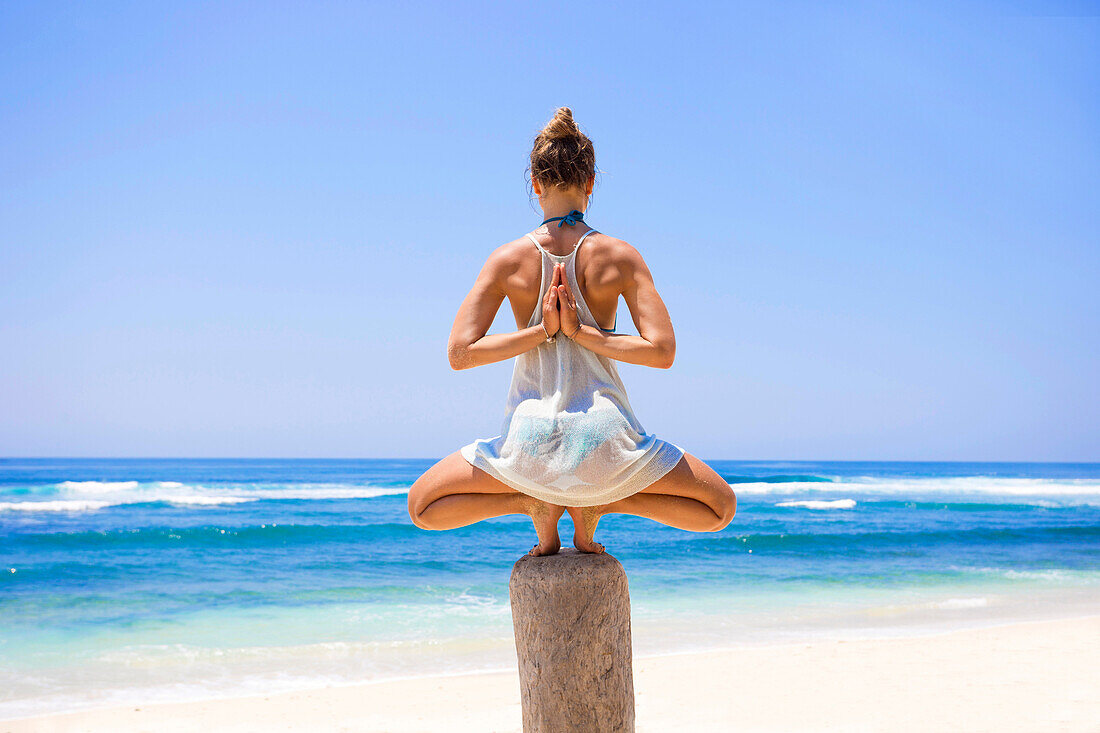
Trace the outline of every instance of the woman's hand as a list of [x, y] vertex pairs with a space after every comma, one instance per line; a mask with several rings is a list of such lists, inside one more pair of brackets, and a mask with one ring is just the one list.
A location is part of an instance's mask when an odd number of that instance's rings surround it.
[[576, 306], [576, 301], [566, 278], [561, 278], [562, 282], [556, 288], [558, 296], [560, 324], [560, 329], [567, 337], [572, 338], [576, 335], [580, 328], [580, 324]]
[[560, 329], [558, 286], [561, 282], [561, 264], [555, 264], [552, 280], [542, 303], [543, 317], [543, 327], [548, 337], [553, 337]]

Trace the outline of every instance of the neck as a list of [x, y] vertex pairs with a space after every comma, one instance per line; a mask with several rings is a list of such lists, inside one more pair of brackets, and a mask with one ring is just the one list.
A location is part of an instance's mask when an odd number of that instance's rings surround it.
[[555, 217], [562, 217], [575, 210], [585, 212], [587, 204], [587, 197], [574, 191], [566, 192], [549, 192], [540, 197], [540, 204], [543, 210], [543, 220]]

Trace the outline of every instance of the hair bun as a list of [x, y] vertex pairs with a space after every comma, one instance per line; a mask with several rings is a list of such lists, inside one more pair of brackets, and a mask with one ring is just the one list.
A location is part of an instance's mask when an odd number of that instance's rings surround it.
[[530, 168], [532, 179], [540, 182], [543, 186], [564, 189], [575, 187], [584, 189], [587, 181], [595, 176], [595, 152], [592, 142], [579, 128], [573, 118], [572, 110], [568, 107], [559, 107], [552, 118], [536, 136], [530, 158]]
[[573, 118], [572, 110], [568, 107], [561, 107], [557, 109], [553, 118], [546, 126], [543, 131], [546, 139], [554, 140], [576, 138], [582, 136]]

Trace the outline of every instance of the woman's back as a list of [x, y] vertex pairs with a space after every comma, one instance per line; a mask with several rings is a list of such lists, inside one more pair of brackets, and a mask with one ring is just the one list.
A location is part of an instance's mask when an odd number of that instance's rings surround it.
[[[615, 331], [617, 303], [623, 292], [624, 274], [630, 269], [631, 255], [641, 257], [624, 241], [588, 228], [579, 232], [570, 231], [553, 237], [541, 231], [522, 236], [504, 245], [490, 256], [502, 259], [499, 285], [510, 303], [518, 327], [526, 326], [539, 303], [540, 283], [543, 256], [530, 237], [534, 237], [540, 246], [550, 254], [567, 254], [576, 247], [575, 266], [577, 288], [595, 319], [597, 327], [605, 331]], [[583, 244], [577, 247], [582, 236]]]
[[[642, 490], [673, 468], [684, 454], [678, 446], [647, 434], [634, 414], [614, 361], [560, 335], [516, 357], [500, 436], [475, 441], [460, 449], [465, 460], [498, 480], [532, 496], [557, 505], [579, 507], [606, 504]], [[546, 249], [532, 233], [524, 236], [538, 256], [537, 276], [523, 268], [531, 258], [506, 246], [505, 254], [516, 258], [516, 270], [501, 269], [506, 287], [522, 288], [512, 302], [520, 329], [542, 323], [541, 303], [553, 281], [556, 264], [562, 265], [562, 278], [574, 296], [579, 323], [607, 331], [595, 318], [578, 279], [583, 274], [603, 289], [612, 318], [619, 293], [607, 272], [616, 271], [613, 252], [596, 252], [586, 258], [588, 243], [600, 235], [591, 229], [582, 233], [567, 252], [556, 253]], [[537, 277], [538, 291], [530, 287]], [[537, 298], [523, 297], [537, 292]]]

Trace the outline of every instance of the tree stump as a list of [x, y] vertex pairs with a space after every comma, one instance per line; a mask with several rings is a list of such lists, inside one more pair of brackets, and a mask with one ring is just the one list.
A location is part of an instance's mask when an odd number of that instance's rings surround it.
[[515, 563], [509, 585], [519, 669], [524, 733], [633, 733], [635, 721], [628, 581], [622, 566], [612, 555], [583, 553], [567, 548], [556, 555], [538, 557], [526, 555]]

